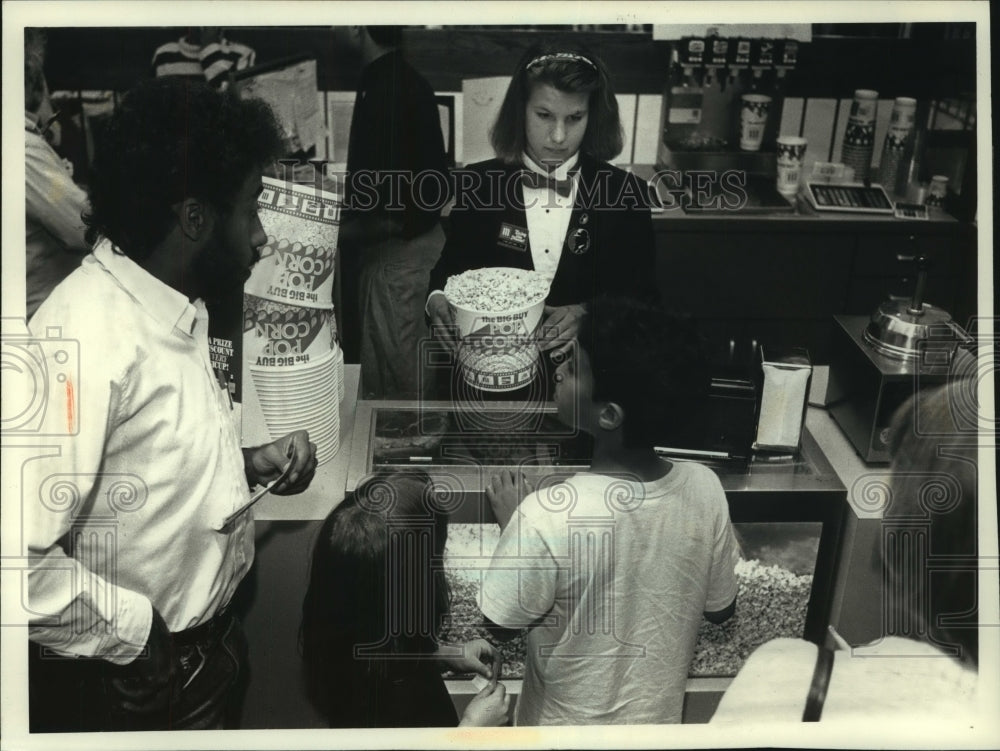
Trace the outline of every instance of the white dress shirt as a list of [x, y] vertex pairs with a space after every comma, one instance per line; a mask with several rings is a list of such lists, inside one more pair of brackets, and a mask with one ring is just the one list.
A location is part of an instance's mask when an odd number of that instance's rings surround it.
[[123, 255], [116, 254], [106, 239], [50, 296], [31, 321], [31, 333], [42, 342], [50, 389], [39, 431], [48, 454], [26, 463], [23, 470], [24, 530], [31, 563], [28, 586], [31, 638], [62, 654], [98, 656], [120, 664], [130, 662], [145, 644], [151, 622], [151, 603], [162, 614], [170, 631], [184, 630], [208, 620], [226, 606], [254, 558], [252, 512], [244, 513], [224, 529], [221, 520], [250, 501], [242, 454], [228, 398], [213, 375], [208, 350], [206, 309], [200, 300], [193, 303]]
[[[546, 275], [550, 283], [554, 277], [559, 263], [571, 217], [577, 189], [577, 180], [573, 179], [569, 196], [564, 197], [547, 187], [533, 188], [522, 185], [532, 260], [535, 270]], [[556, 168], [552, 176], [557, 180], [565, 180], [578, 161], [578, 152]], [[549, 173], [524, 153], [523, 162], [526, 168], [543, 176]]]

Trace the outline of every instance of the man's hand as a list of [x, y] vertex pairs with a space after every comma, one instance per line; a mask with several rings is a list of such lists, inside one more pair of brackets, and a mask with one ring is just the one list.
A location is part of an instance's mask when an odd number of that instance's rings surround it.
[[155, 725], [157, 716], [167, 714], [171, 703], [179, 698], [181, 685], [177, 678], [180, 673], [180, 663], [172, 648], [171, 635], [160, 613], [153, 607], [151, 627], [144, 652], [127, 665], [115, 665], [107, 662], [105, 668], [112, 697], [118, 710], [123, 714], [135, 716], [140, 727], [144, 718]]
[[502, 532], [506, 527], [521, 501], [533, 490], [522, 472], [518, 472], [516, 479], [514, 473], [509, 470], [502, 470], [493, 476], [485, 489], [486, 494]]
[[299, 430], [264, 446], [244, 450], [245, 469], [250, 486], [265, 485], [279, 477], [288, 468], [286, 476], [271, 489], [271, 493], [279, 495], [291, 495], [303, 492], [312, 481], [316, 468], [316, 445], [309, 441], [308, 431]]
[[458, 333], [454, 313], [445, 295], [441, 294], [431, 294], [426, 305], [429, 316], [431, 332], [434, 336], [442, 340], [453, 350], [458, 346]]
[[579, 332], [581, 321], [586, 312], [584, 305], [575, 304], [563, 306], [544, 306], [544, 318], [539, 330], [538, 344], [540, 349], [544, 351], [554, 350], [553, 354], [567, 352]]

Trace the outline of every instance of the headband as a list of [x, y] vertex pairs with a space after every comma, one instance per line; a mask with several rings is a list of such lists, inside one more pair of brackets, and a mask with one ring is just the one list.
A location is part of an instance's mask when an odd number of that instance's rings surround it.
[[550, 54], [542, 55], [531, 60], [525, 67], [530, 68], [541, 63], [551, 61], [571, 61], [582, 62], [588, 65], [596, 71], [596, 66], [591, 60], [584, 56], [578, 54], [567, 52], [562, 52]]

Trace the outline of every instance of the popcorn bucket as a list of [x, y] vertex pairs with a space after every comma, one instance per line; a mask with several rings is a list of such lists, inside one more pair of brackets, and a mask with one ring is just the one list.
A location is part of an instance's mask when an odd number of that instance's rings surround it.
[[258, 213], [267, 236], [267, 243], [261, 250], [261, 258], [255, 265], [245, 286], [245, 292], [264, 299], [295, 305], [325, 309], [332, 307], [335, 256], [339, 231], [339, 199], [336, 195], [264, 177], [264, 189], [258, 200]]
[[[470, 385], [485, 391], [500, 392], [510, 391], [529, 385], [536, 375], [539, 350], [536, 339], [536, 330], [541, 320], [548, 288], [548, 279], [536, 272], [512, 268], [498, 267], [473, 270], [449, 279], [444, 291], [454, 313], [461, 339], [457, 356], [464, 380]], [[461, 285], [474, 291], [470, 294], [462, 294]]]
[[334, 346], [335, 324], [332, 310], [327, 310], [290, 305], [244, 294], [244, 359], [251, 365], [275, 367], [292, 367], [301, 366], [331, 353]]

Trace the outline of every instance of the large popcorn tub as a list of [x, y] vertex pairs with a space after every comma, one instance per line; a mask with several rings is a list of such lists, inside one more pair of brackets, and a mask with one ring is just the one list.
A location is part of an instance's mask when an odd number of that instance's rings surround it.
[[548, 278], [534, 271], [505, 267], [491, 267], [467, 271], [448, 279], [444, 291], [454, 313], [461, 337], [457, 357], [465, 382], [484, 391], [503, 392], [515, 390], [531, 383], [537, 371], [538, 351], [535, 333], [540, 322], [549, 285]]

